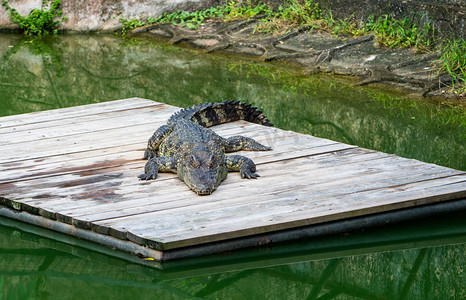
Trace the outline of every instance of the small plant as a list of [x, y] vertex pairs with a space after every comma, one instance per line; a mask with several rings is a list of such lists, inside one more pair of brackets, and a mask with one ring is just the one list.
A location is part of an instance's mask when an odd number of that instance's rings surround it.
[[289, 0], [285, 6], [280, 5], [277, 12], [273, 12], [270, 8], [265, 8], [262, 10], [266, 12], [264, 19], [263, 17], [259, 24], [255, 27], [254, 32], [278, 32], [284, 28], [303, 25], [315, 25], [320, 18], [322, 13], [317, 2], [313, 0], [306, 0], [302, 1], [296, 0]]
[[128, 32], [135, 28], [143, 26], [146, 24], [145, 22], [140, 20], [134, 19], [129, 20], [122, 18], [120, 18], [120, 24], [121, 22], [123, 26], [121, 31], [122, 35], [126, 35]]
[[442, 54], [440, 58], [437, 63], [439, 69], [439, 73], [446, 73], [451, 76], [453, 85], [458, 84], [462, 86], [459, 88], [460, 92], [466, 92], [466, 42], [464, 39], [452, 40], [454, 41], [447, 40], [444, 44], [440, 46], [440, 50]]
[[356, 22], [354, 19], [354, 14], [348, 17], [343, 20], [334, 20], [331, 10], [322, 15], [322, 20], [317, 27], [322, 30], [325, 30], [329, 32], [334, 36], [359, 36], [367, 34], [367, 30], [365, 26], [364, 22]]
[[204, 20], [207, 18], [215, 17], [219, 17], [223, 15], [223, 12], [220, 8], [222, 7], [212, 7], [206, 10], [191, 12], [179, 11], [169, 14], [165, 13], [157, 18], [148, 18], [147, 22], [148, 24], [163, 23], [170, 23], [175, 25], [179, 24], [190, 29], [198, 29], [199, 26], [203, 24]]
[[264, 3], [260, 3], [255, 6], [253, 6], [250, 0], [248, 0], [245, 5], [239, 1], [231, 1], [226, 5], [220, 7], [222, 11], [223, 17], [226, 22], [241, 19], [246, 19], [260, 15], [268, 15], [272, 14], [272, 10]]
[[63, 12], [60, 8], [61, 4], [61, 0], [55, 0], [48, 4], [49, 1], [43, 0], [42, 3], [41, 8], [32, 10], [27, 17], [23, 16], [8, 4], [7, 0], [2, 0], [1, 4], [8, 12], [10, 19], [13, 23], [19, 24], [24, 33], [30, 35], [39, 35], [52, 33], [56, 34], [61, 21], [65, 21], [67, 17], [63, 17]]
[[284, 8], [280, 5], [278, 13], [276, 17], [286, 20], [294, 24], [300, 25], [305, 24], [309, 24], [321, 17], [321, 11], [318, 4], [312, 0], [306, 0], [302, 3], [297, 0], [289, 0], [288, 6]]
[[373, 31], [377, 40], [381, 45], [393, 48], [396, 47], [405, 47], [403, 48], [415, 47], [418, 52], [426, 52], [432, 49], [434, 38], [434, 28], [430, 23], [423, 24], [414, 17], [406, 17], [400, 21], [395, 19], [389, 15], [383, 15], [377, 19], [373, 16], [369, 17], [365, 26], [368, 31]]

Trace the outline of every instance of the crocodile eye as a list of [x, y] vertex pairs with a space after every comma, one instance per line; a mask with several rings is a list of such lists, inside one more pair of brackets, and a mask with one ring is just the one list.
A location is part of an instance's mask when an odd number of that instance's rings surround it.
[[214, 165], [214, 161], [213, 160], [209, 160], [208, 162], [207, 160], [207, 164], [210, 168], [211, 167]]
[[209, 160], [208, 158], [207, 164], [210, 168], [211, 167], [215, 165], [215, 157], [212, 155], [210, 155]]
[[215, 165], [217, 162], [218, 161], [213, 153], [211, 153], [209, 159], [208, 163], [210, 167], [216, 166]]
[[197, 159], [194, 155], [191, 155], [191, 165], [196, 168], [199, 166], [199, 161]]

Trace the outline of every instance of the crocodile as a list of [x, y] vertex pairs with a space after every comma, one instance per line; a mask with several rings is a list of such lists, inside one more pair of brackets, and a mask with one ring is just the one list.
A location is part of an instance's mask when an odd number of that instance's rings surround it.
[[226, 138], [221, 137], [208, 127], [238, 120], [244, 120], [267, 126], [273, 126], [264, 114], [254, 106], [233, 100], [216, 103], [205, 103], [183, 109], [175, 113], [168, 119], [167, 123], [158, 128], [150, 138], [143, 159], [149, 159], [144, 168], [145, 173], [138, 176], [142, 180], [156, 179], [158, 172], [174, 172], [193, 191], [199, 195], [210, 195], [215, 191], [222, 181], [226, 179], [228, 171], [239, 171], [242, 178], [255, 179], [260, 176], [256, 173], [256, 166], [252, 160], [244, 156], [238, 155], [225, 155], [225, 153], [242, 150], [259, 151], [268, 151], [272, 148], [259, 143], [253, 139], [239, 135]]

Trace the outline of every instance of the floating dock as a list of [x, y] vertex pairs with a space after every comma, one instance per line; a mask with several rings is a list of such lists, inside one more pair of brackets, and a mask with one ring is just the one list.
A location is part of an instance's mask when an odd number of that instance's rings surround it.
[[456, 170], [307, 135], [240, 121], [220, 125], [211, 128], [222, 136], [245, 135], [271, 147], [274, 151], [260, 152], [237, 152], [251, 158], [257, 165], [257, 173], [262, 176], [256, 180], [241, 179], [239, 173], [231, 173], [211, 196], [197, 196], [174, 174], [161, 172], [156, 180], [140, 182], [136, 176], [142, 173], [145, 162], [142, 158], [149, 136], [180, 108], [144, 99], [133, 98], [115, 101], [0, 118], [0, 215], [49, 229], [143, 257], [150, 257], [157, 261], [167, 261], [254, 246], [361, 228], [426, 215], [466, 208], [466, 172]]

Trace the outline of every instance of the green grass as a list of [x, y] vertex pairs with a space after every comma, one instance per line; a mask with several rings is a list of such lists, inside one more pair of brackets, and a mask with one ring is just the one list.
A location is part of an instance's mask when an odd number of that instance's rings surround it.
[[276, 12], [269, 8], [263, 8], [265, 13], [263, 17], [254, 29], [254, 33], [258, 32], [263, 33], [280, 33], [293, 27], [312, 24], [321, 18], [321, 11], [318, 4], [312, 0], [306, 0], [302, 1], [296, 0], [289, 0], [283, 7], [281, 4]]
[[366, 30], [369, 32], [374, 32], [376, 39], [381, 45], [393, 48], [397, 47], [408, 48], [414, 47], [417, 52], [426, 52], [433, 49], [435, 33], [433, 26], [429, 23], [423, 24], [417, 16], [406, 17], [401, 20], [397, 20], [389, 15], [383, 15], [378, 18], [373, 16], [369, 17], [365, 25]]
[[222, 11], [222, 18], [227, 22], [236, 20], [241, 19], [246, 19], [260, 15], [269, 15], [273, 13], [272, 9], [268, 6], [266, 4], [260, 3], [255, 6], [251, 4], [250, 0], [248, 0], [245, 4], [235, 1], [230, 1], [225, 5], [217, 7]]
[[440, 51], [442, 54], [440, 58], [436, 63], [440, 74], [445, 73], [451, 75], [453, 87], [458, 86], [457, 92], [464, 94], [466, 93], [466, 41], [463, 39], [458, 39], [456, 40], [446, 40], [440, 47]]

